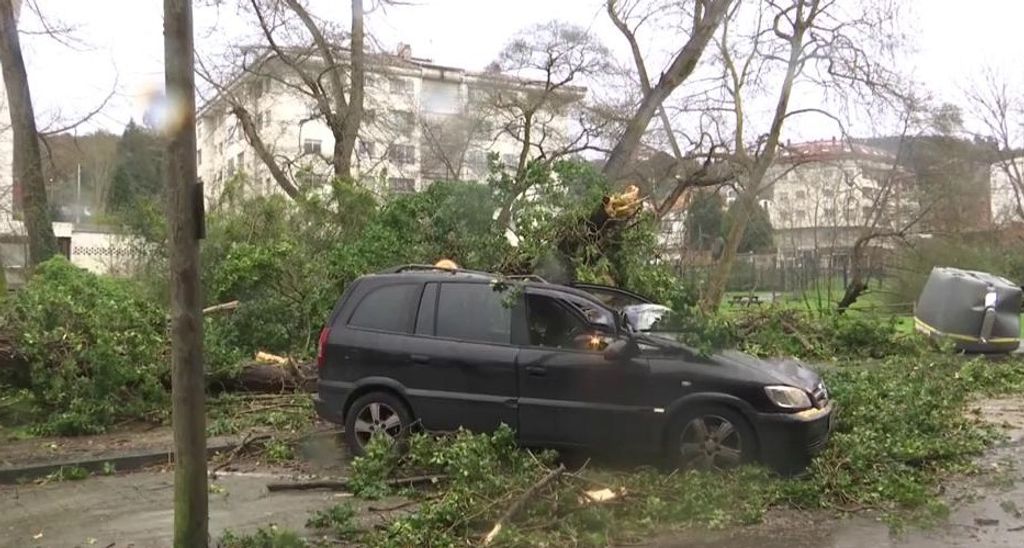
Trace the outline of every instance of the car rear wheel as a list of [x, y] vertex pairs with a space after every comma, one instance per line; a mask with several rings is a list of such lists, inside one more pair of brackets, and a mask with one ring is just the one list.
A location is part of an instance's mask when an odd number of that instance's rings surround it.
[[353, 456], [361, 456], [365, 454], [366, 447], [374, 436], [380, 436], [392, 442], [400, 443], [406, 439], [413, 421], [412, 414], [405, 402], [393, 394], [381, 391], [366, 394], [358, 398], [348, 410], [345, 425], [345, 439]]
[[753, 430], [743, 416], [737, 412], [724, 406], [705, 405], [686, 411], [677, 416], [670, 426], [666, 442], [666, 455], [673, 466], [703, 469], [729, 469], [751, 461], [757, 455], [757, 442]]

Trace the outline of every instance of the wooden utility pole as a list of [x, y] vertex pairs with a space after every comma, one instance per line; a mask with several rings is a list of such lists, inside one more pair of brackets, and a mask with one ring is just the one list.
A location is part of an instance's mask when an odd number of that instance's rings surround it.
[[205, 389], [202, 353], [202, 322], [199, 280], [199, 239], [202, 234], [202, 193], [198, 189], [196, 156], [192, 0], [164, 0], [165, 66], [166, 95], [168, 103], [166, 173], [168, 205], [171, 301], [172, 419], [175, 443], [175, 496], [174, 547], [201, 548], [208, 546], [208, 507], [205, 423]]
[[57, 246], [51, 223], [46, 193], [39, 142], [28, 80], [17, 29], [17, 18], [21, 0], [0, 0], [0, 62], [9, 106], [13, 139], [13, 176], [23, 190], [22, 210], [29, 246], [29, 263], [35, 266], [57, 254]]

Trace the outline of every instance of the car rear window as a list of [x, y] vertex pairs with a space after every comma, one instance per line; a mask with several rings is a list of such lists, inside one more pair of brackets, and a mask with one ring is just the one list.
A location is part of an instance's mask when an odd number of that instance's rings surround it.
[[349, 326], [354, 327], [399, 333], [407, 333], [411, 331], [413, 321], [419, 301], [422, 284], [399, 284], [382, 286], [372, 290], [361, 300], [349, 321]]
[[436, 323], [436, 336], [475, 342], [506, 344], [510, 343], [511, 309], [503, 300], [505, 293], [495, 290], [490, 284], [456, 283], [441, 284]]

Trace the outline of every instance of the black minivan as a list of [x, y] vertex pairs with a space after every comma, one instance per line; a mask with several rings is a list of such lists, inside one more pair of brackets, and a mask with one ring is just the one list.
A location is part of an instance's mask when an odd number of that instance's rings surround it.
[[768, 362], [733, 350], [707, 356], [677, 341], [677, 337], [650, 329], [664, 308], [629, 292], [597, 286], [568, 287], [533, 278], [514, 280], [489, 273], [411, 265], [359, 278], [344, 291], [319, 338], [317, 413], [325, 419], [343, 425], [351, 452], [359, 456], [373, 434], [404, 437], [414, 425], [430, 431], [492, 431], [503, 423], [513, 428], [523, 446], [607, 449], [664, 455], [680, 466], [727, 467], [757, 459], [785, 473], [800, 470], [828, 441], [833, 406], [819, 375], [795, 361]]

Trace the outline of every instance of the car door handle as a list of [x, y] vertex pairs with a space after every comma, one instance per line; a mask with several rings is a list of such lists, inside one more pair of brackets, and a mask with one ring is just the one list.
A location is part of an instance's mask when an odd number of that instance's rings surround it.
[[414, 354], [409, 357], [413, 363], [420, 364], [426, 364], [430, 362], [430, 357], [425, 355]]
[[547, 372], [546, 368], [542, 366], [527, 366], [525, 369], [528, 375], [535, 376], [545, 376]]

